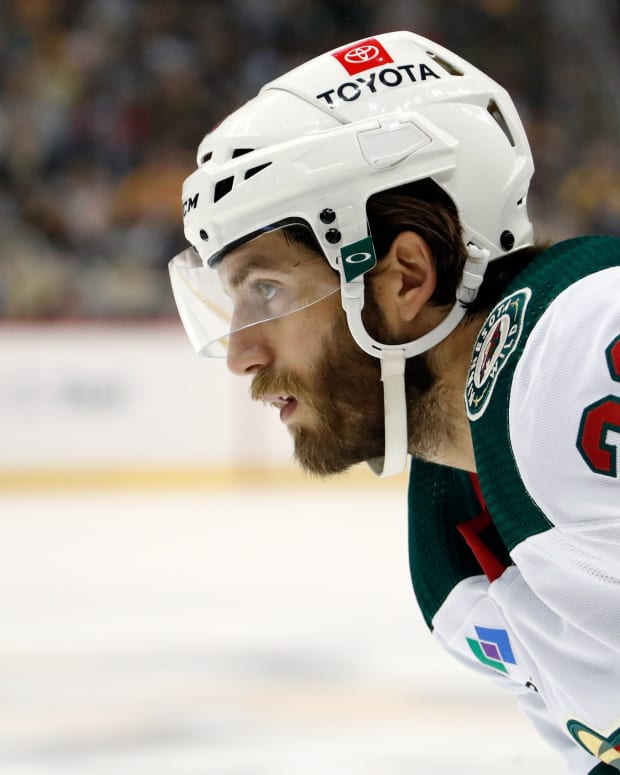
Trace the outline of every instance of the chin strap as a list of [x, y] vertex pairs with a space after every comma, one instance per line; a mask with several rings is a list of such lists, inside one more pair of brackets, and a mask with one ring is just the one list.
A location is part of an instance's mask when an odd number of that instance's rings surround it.
[[385, 456], [367, 461], [374, 474], [384, 478], [401, 472], [406, 468], [408, 449], [407, 415], [405, 382], [404, 376], [406, 357], [405, 350], [384, 350], [381, 355], [381, 378], [383, 385], [385, 442]]
[[[445, 339], [456, 327], [465, 315], [466, 309], [464, 305], [473, 301], [483, 280], [489, 258], [489, 251], [477, 247], [470, 243], [467, 247], [469, 256], [466, 262], [461, 282], [456, 293], [457, 300], [444, 320], [436, 327], [420, 338], [400, 347], [380, 345], [372, 340], [374, 346], [372, 351], [362, 347], [375, 356], [380, 348], [381, 370], [381, 379], [383, 383], [385, 438], [385, 456], [368, 460], [368, 465], [374, 473], [383, 478], [402, 472], [406, 468], [408, 449], [408, 434], [405, 379], [404, 375], [406, 358], [421, 354]], [[356, 340], [361, 347], [358, 328]]]

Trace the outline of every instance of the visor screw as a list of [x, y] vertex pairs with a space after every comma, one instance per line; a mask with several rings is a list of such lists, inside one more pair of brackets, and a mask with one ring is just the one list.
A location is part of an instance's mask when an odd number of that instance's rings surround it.
[[321, 211], [319, 215], [320, 221], [324, 224], [330, 224], [334, 222], [336, 218], [336, 214], [335, 211], [329, 208], [326, 208]]
[[327, 231], [325, 235], [326, 240], [331, 244], [337, 244], [341, 239], [341, 233], [338, 229], [332, 228]]
[[512, 249], [514, 245], [515, 241], [514, 235], [508, 230], [504, 230], [500, 236], [500, 244], [503, 249], [507, 251]]

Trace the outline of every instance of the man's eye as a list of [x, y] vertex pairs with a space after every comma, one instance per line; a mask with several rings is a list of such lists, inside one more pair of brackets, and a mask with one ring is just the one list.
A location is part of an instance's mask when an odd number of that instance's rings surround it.
[[254, 284], [254, 289], [256, 293], [260, 296], [262, 301], [272, 301], [276, 294], [278, 289], [277, 286], [272, 283], [264, 281], [259, 281]]

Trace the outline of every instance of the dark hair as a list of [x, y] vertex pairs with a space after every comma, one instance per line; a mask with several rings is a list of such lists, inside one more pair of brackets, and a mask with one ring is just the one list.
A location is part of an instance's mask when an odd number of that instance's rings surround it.
[[312, 251], [324, 256], [323, 250], [309, 225], [304, 225], [300, 223], [287, 226], [282, 228], [281, 230], [287, 242], [305, 247]]
[[[437, 286], [429, 302], [438, 305], [453, 304], [467, 257], [467, 250], [462, 238], [462, 228], [457, 208], [449, 195], [432, 180], [424, 179], [375, 194], [367, 201], [367, 213], [370, 230], [379, 259], [387, 254], [392, 243], [399, 233], [406, 230], [416, 231], [427, 242], [435, 260], [437, 272]], [[468, 307], [468, 316], [490, 310], [500, 297], [503, 290], [535, 256], [544, 250], [544, 246], [538, 245], [521, 249], [489, 263], [484, 280], [475, 300]]]

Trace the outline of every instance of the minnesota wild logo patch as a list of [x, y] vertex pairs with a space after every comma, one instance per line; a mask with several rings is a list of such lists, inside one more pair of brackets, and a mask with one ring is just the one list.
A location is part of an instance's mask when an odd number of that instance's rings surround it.
[[482, 416], [490, 400], [498, 375], [515, 349], [521, 336], [526, 309], [531, 296], [531, 289], [523, 288], [502, 299], [491, 312], [480, 331], [475, 344], [466, 386], [466, 401], [468, 417], [473, 421]]
[[620, 720], [619, 718], [609, 731], [603, 732], [590, 727], [584, 723], [575, 719], [570, 719], [567, 723], [567, 729], [576, 742], [589, 753], [620, 772], [620, 726], [616, 726]]

